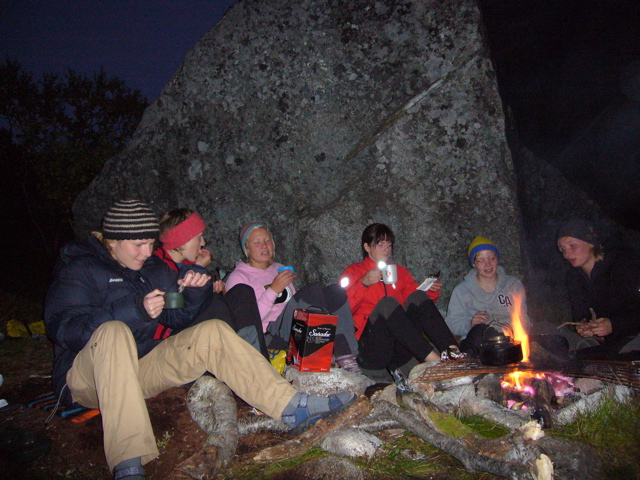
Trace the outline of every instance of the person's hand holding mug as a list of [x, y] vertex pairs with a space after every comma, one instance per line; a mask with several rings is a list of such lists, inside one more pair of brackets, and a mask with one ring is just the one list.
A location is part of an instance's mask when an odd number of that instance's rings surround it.
[[158, 289], [156, 289], [146, 295], [143, 300], [143, 305], [146, 311], [151, 318], [155, 319], [162, 313], [165, 302], [164, 297], [165, 292]]
[[293, 271], [289, 269], [282, 269], [274, 279], [270, 286], [270, 288], [278, 294], [282, 293], [287, 286], [293, 282], [295, 275]]
[[374, 268], [366, 273], [361, 280], [364, 285], [368, 287], [382, 280], [382, 271], [378, 268]]

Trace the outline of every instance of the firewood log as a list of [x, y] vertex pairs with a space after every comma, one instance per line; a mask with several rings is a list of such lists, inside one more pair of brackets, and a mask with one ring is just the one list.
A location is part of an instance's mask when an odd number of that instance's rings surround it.
[[354, 404], [344, 411], [333, 416], [319, 420], [308, 430], [302, 433], [295, 438], [269, 448], [263, 450], [254, 457], [256, 461], [279, 460], [290, 458], [303, 454], [310, 447], [322, 441], [330, 432], [353, 425], [368, 415], [371, 411], [371, 404], [366, 396], [361, 396]]
[[533, 474], [525, 466], [505, 462], [488, 456], [476, 454], [467, 447], [463, 441], [435, 430], [426, 424], [417, 412], [395, 405], [381, 399], [379, 407], [406, 428], [430, 444], [444, 451], [460, 461], [469, 473], [474, 473], [478, 471], [482, 471], [513, 480], [535, 480]]

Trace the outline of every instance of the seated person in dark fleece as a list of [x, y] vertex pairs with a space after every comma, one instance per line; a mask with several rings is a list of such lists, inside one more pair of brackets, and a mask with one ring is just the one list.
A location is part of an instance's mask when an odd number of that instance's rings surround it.
[[576, 326], [576, 331], [581, 337], [597, 339], [600, 344], [577, 350], [577, 357], [583, 359], [611, 359], [640, 358], [640, 344], [638, 336], [640, 332], [640, 264], [637, 254], [628, 249], [610, 242], [605, 246], [593, 223], [582, 219], [574, 219], [565, 224], [559, 231], [557, 237], [558, 248], [571, 267], [567, 273], [567, 285], [571, 306], [573, 321], [581, 323]]

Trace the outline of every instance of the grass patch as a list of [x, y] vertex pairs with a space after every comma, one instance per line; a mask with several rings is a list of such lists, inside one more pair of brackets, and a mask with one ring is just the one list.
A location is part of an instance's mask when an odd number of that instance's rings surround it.
[[220, 478], [224, 480], [253, 479], [269, 479], [291, 468], [327, 454], [325, 451], [317, 447], [312, 447], [304, 454], [300, 456], [280, 461], [268, 462], [262, 462], [260, 463], [249, 460], [238, 463], [228, 470], [220, 474]]
[[460, 418], [461, 422], [471, 428], [484, 437], [494, 439], [501, 437], [509, 433], [509, 429], [498, 424], [492, 422], [479, 415]]
[[591, 412], [581, 414], [570, 424], [553, 429], [548, 433], [580, 441], [593, 447], [604, 461], [606, 478], [611, 480], [640, 478], [640, 396], [636, 393], [621, 403], [614, 395], [604, 396], [599, 406]]

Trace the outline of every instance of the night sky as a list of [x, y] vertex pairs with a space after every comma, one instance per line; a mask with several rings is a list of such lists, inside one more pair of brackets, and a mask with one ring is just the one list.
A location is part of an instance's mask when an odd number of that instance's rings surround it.
[[213, 28], [234, 0], [155, 0], [151, 2], [128, 0], [2, 0], [0, 8], [0, 23], [2, 27], [0, 53], [18, 61], [29, 71], [39, 76], [41, 72], [64, 73], [68, 66], [80, 73], [93, 74], [103, 67], [107, 74], [120, 77], [132, 88], [140, 90], [151, 103], [156, 99], [165, 84], [177, 70], [187, 52], [206, 33]]
[[[570, 181], [579, 186], [604, 208], [604, 212], [628, 228], [640, 229], [640, 0], [479, 0], [487, 28], [497, 71], [501, 96], [511, 111], [522, 142], [540, 157], [557, 166]], [[42, 72], [64, 73], [66, 66], [90, 75], [103, 67], [107, 74], [119, 76], [131, 87], [138, 89], [151, 101], [155, 100], [164, 85], [178, 68], [186, 52], [215, 25], [234, 0], [186, 0], [145, 2], [104, 0], [99, 2], [75, 0], [4, 0], [0, 9], [0, 20], [3, 26], [0, 53], [18, 61], [29, 71], [38, 75]]]
[[520, 141], [539, 157], [556, 166], [570, 182], [581, 188], [602, 207], [605, 213], [625, 227], [640, 230], [640, 0], [480, 0], [498, 76], [500, 92], [506, 110], [512, 110], [513, 126], [517, 129]]

